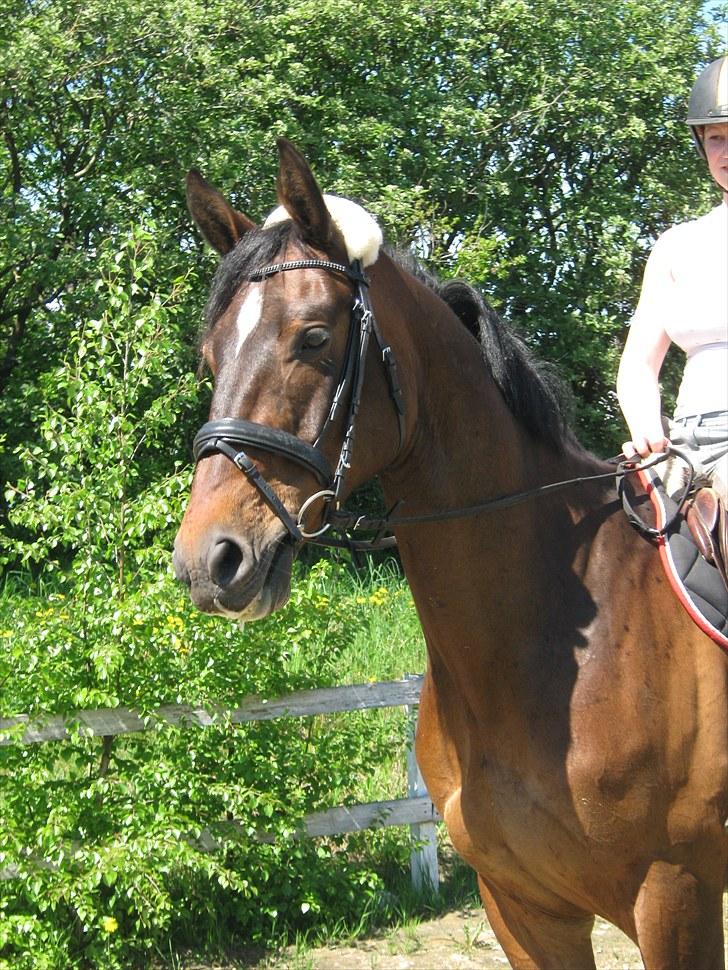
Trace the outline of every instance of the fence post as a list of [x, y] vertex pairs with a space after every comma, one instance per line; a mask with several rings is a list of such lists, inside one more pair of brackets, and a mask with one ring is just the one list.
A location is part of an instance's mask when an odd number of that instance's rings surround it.
[[[411, 854], [411, 877], [413, 887], [418, 893], [428, 889], [437, 894], [439, 890], [439, 876], [437, 852], [437, 828], [434, 822], [410, 824], [410, 829], [414, 845]], [[416, 761], [414, 746], [417, 707], [406, 705], [408, 720], [407, 772], [408, 782], [408, 797], [430, 797]]]

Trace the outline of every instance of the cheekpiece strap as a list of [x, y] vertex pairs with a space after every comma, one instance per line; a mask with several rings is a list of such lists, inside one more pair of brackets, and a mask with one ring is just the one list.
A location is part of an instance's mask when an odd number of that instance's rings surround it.
[[267, 481], [260, 473], [255, 464], [246, 453], [231, 446], [228, 441], [217, 440], [215, 448], [232, 461], [240, 471], [244, 473], [256, 488], [265, 502], [278, 517], [286, 529], [291, 539], [296, 543], [303, 542], [303, 536], [298, 525], [293, 519], [273, 489]]

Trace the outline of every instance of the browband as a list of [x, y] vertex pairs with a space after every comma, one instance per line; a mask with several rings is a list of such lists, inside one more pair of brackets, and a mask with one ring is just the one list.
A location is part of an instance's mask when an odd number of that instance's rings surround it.
[[331, 261], [316, 259], [301, 259], [273, 264], [252, 272], [246, 276], [251, 281], [260, 281], [280, 272], [299, 269], [319, 268], [340, 273], [346, 276], [353, 281], [368, 286], [370, 281], [363, 274], [352, 267]]

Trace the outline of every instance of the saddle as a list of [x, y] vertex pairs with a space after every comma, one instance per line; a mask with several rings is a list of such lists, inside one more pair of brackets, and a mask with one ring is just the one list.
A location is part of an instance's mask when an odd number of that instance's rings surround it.
[[713, 488], [705, 486], [698, 489], [686, 505], [686, 520], [697, 547], [704, 559], [717, 569], [728, 590], [728, 511], [722, 503], [718, 494]]

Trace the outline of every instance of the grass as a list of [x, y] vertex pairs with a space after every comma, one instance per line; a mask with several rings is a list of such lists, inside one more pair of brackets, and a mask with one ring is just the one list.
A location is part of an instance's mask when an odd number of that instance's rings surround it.
[[[418, 674], [424, 672], [426, 660], [424, 641], [408, 586], [394, 562], [386, 560], [377, 566], [367, 561], [363, 570], [346, 572], [330, 595], [343, 596], [350, 600], [355, 632], [352, 642], [340, 658], [339, 683], [346, 684], [400, 679], [409, 674]], [[404, 708], [386, 708], [362, 712], [358, 717], [378, 724], [383, 732], [399, 738], [389, 758], [381, 762], [365, 777], [353, 779], [350, 801], [373, 801], [404, 796], [406, 792], [406, 748], [413, 725], [408, 725]], [[350, 713], [338, 718], [351, 718]]]
[[417, 935], [416, 929], [418, 922], [414, 917], [408, 916], [403, 922], [388, 934], [387, 944], [390, 955], [408, 955], [417, 952], [421, 947], [421, 943]]
[[466, 955], [471, 955], [482, 944], [480, 938], [484, 931], [486, 925], [484, 920], [480, 920], [476, 925], [474, 931], [466, 922], [463, 926], [464, 942], [461, 948], [462, 952]]
[[[425, 665], [425, 648], [423, 638], [409, 589], [395, 561], [390, 559], [377, 564], [366, 561], [361, 570], [350, 567], [337, 570], [323, 582], [322, 592], [331, 599], [343, 600], [353, 628], [353, 636], [345, 651], [337, 659], [338, 683], [345, 684], [368, 681], [398, 679], [409, 673], [422, 673]], [[305, 662], [305, 656], [298, 661]]]

